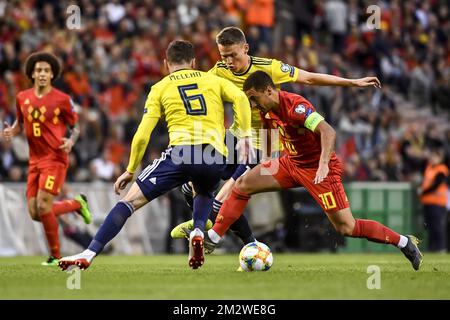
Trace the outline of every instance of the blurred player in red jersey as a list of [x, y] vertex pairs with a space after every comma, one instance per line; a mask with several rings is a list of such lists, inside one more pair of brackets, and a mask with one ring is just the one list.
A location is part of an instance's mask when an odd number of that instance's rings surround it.
[[[34, 221], [40, 221], [43, 225], [50, 251], [50, 258], [42, 265], [57, 265], [60, 254], [60, 245], [58, 231], [57, 215], [75, 211], [81, 215], [86, 223], [90, 223], [92, 219], [85, 195], [80, 195], [71, 200], [54, 202], [54, 197], [59, 194], [64, 183], [68, 166], [68, 156], [79, 135], [79, 130], [77, 126], [78, 117], [73, 108], [73, 104], [69, 96], [53, 87], [52, 83], [60, 75], [61, 65], [57, 57], [50, 53], [44, 52], [38, 52], [29, 56], [25, 64], [25, 72], [27, 76], [34, 84], [32, 88], [19, 92], [16, 97], [16, 120], [12, 126], [5, 122], [3, 133], [4, 140], [9, 141], [21, 132], [24, 126], [29, 146], [29, 165], [26, 194], [30, 216]], [[71, 128], [70, 137], [66, 138], [67, 126]]]
[[342, 171], [342, 166], [334, 151], [335, 139], [336, 135], [334, 130], [305, 98], [299, 95], [278, 90], [269, 75], [261, 71], [257, 71], [246, 79], [243, 90], [249, 98], [252, 107], [259, 110], [265, 128], [278, 128], [283, 145], [286, 152], [284, 156], [264, 162], [260, 164], [238, 179], [230, 195], [224, 203], [220, 210], [213, 227], [205, 238], [205, 246], [212, 250], [234, 221], [240, 217], [251, 195], [262, 192], [274, 191], [303, 186], [323, 209], [336, 230], [344, 236], [365, 238], [371, 241], [398, 246], [411, 263], [414, 269], [418, 270], [422, 261], [422, 256], [417, 245], [419, 241], [413, 236], [403, 236], [373, 220], [354, 219], [341, 181]]

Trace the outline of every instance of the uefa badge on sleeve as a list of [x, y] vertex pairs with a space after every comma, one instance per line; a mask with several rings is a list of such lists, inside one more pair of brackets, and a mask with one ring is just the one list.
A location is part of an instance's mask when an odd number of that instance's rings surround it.
[[291, 66], [287, 64], [283, 63], [281, 63], [281, 71], [285, 73], [289, 72], [291, 70]]
[[306, 109], [304, 105], [302, 104], [300, 104], [296, 106], [295, 109], [295, 113], [300, 114], [304, 114], [306, 111]]

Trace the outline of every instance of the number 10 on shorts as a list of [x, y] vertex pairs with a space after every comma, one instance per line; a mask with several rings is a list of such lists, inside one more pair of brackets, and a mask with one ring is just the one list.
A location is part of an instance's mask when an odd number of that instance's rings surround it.
[[336, 208], [336, 202], [332, 193], [333, 192], [329, 192], [321, 194], [318, 195], [321, 200], [325, 210], [328, 210]]

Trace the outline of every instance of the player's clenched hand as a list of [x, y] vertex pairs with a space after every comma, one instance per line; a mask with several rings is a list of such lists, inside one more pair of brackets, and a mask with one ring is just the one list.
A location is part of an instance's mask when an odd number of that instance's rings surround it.
[[4, 124], [4, 128], [2, 134], [5, 141], [11, 141], [11, 140], [13, 136], [12, 129], [10, 125], [5, 121]]
[[380, 80], [376, 77], [364, 77], [366, 78], [355, 79], [354, 81], [354, 85], [358, 87], [364, 87], [373, 86], [376, 88], [381, 88], [381, 84]]
[[327, 176], [329, 172], [329, 168], [328, 164], [320, 164], [315, 176], [314, 181], [313, 179], [314, 184], [320, 184]]
[[63, 142], [59, 147], [59, 149], [61, 149], [65, 152], [69, 154], [74, 144], [72, 140], [73, 139], [63, 138]]
[[239, 159], [239, 163], [243, 163], [252, 162], [256, 157], [255, 150], [254, 150], [252, 145], [251, 138], [247, 137], [244, 137], [238, 141], [236, 145], [236, 149], [238, 153]]
[[114, 189], [115, 193], [119, 195], [120, 194], [120, 190], [124, 190], [128, 184], [133, 178], [133, 174], [127, 171], [125, 171], [116, 181], [114, 185]]

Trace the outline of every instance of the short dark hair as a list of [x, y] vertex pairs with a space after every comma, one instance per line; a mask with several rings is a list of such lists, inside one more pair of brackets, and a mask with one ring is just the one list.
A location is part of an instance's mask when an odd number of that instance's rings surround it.
[[54, 76], [51, 82], [57, 79], [60, 75], [62, 67], [60, 60], [53, 54], [49, 52], [45, 52], [41, 51], [42, 52], [36, 52], [32, 54], [26, 59], [25, 66], [25, 73], [28, 78], [33, 82], [32, 74], [33, 74], [35, 66], [37, 62], [47, 62], [51, 67], [52, 72]]
[[225, 46], [233, 45], [237, 44], [246, 43], [246, 40], [245, 35], [241, 29], [236, 27], [227, 27], [223, 29], [222, 29], [216, 37], [216, 40], [217, 44]]
[[266, 73], [262, 71], [256, 71], [250, 75], [245, 81], [243, 87], [243, 91], [245, 92], [253, 88], [254, 89], [258, 91], [263, 91], [269, 86], [275, 89], [276, 89], [276, 87], [273, 81], [270, 76]]
[[173, 40], [169, 45], [166, 51], [166, 58], [169, 63], [173, 64], [177, 64], [188, 63], [195, 58], [195, 53], [193, 45], [189, 41], [181, 40]]

